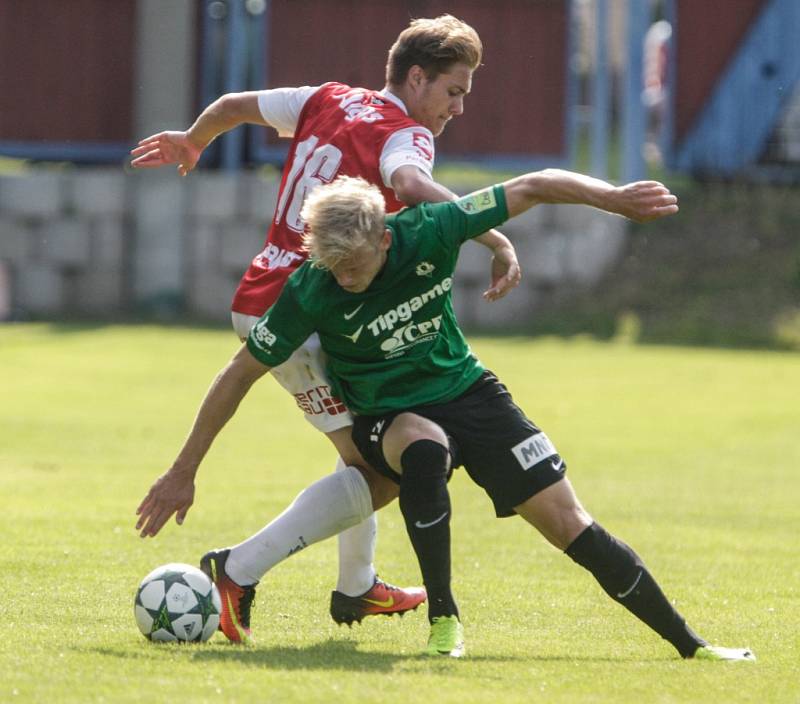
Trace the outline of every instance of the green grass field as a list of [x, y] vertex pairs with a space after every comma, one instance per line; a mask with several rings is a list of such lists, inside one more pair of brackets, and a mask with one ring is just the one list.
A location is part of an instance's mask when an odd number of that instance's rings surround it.
[[[569, 474], [589, 512], [635, 547], [695, 629], [716, 644], [752, 647], [760, 659], [756, 664], [687, 662], [603, 594], [592, 578], [517, 519], [495, 520], [488, 499], [459, 471], [452, 480], [455, 587], [467, 635], [468, 657], [461, 661], [432, 660], [419, 655], [428, 634], [423, 611], [398, 619], [369, 619], [351, 630], [334, 626], [326, 611], [336, 572], [335, 542], [317, 545], [280, 565], [262, 581], [252, 619], [258, 643], [253, 649], [230, 646], [219, 633], [207, 645], [179, 646], [152, 645], [138, 634], [131, 610], [138, 580], [158, 564], [173, 561], [195, 562], [206, 549], [240, 541], [272, 518], [306, 484], [333, 469], [334, 455], [270, 378], [257, 385], [208, 457], [199, 478], [196, 502], [182, 528], [171, 523], [156, 540], [140, 540], [133, 529], [135, 508], [152, 481], [173, 459], [208, 383], [236, 347], [229, 331], [136, 327], [64, 327], [40, 324], [0, 326], [0, 614], [0, 702], [461, 702], [800, 702], [800, 488], [797, 479], [800, 462], [800, 357], [792, 354], [628, 346], [577, 340], [474, 339], [474, 350], [509, 386], [519, 404], [545, 429], [569, 462]], [[419, 576], [396, 505], [381, 512], [377, 566], [384, 577], [402, 584], [418, 583]]]

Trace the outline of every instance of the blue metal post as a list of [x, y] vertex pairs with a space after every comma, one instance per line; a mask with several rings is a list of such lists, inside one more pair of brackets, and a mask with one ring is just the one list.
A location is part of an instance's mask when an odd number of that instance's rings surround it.
[[591, 136], [591, 174], [599, 178], [608, 178], [609, 126], [610, 124], [610, 73], [608, 57], [608, 0], [595, 0], [596, 49], [594, 59], [595, 68], [592, 78], [592, 103], [590, 132]]
[[658, 136], [658, 142], [664, 163], [672, 169], [674, 163], [675, 143], [674, 121], [675, 117], [676, 71], [676, 52], [677, 42], [676, 31], [680, 31], [677, 25], [677, 9], [675, 0], [665, 0], [665, 18], [671, 25], [672, 31], [667, 50], [667, 66], [665, 103], [662, 118], [662, 122]]
[[[264, 11], [260, 14], [251, 16], [248, 20], [250, 27], [251, 47], [248, 76], [249, 80], [248, 90], [262, 90], [267, 89], [269, 80], [267, 58], [271, 19], [271, 0], [265, 0]], [[262, 129], [250, 129], [248, 139], [249, 154], [258, 161], [266, 160], [263, 152], [267, 150], [264, 143], [266, 131]]]
[[[228, 7], [225, 83], [225, 93], [240, 92], [245, 89], [247, 63], [246, 59], [247, 50], [246, 13], [244, 0], [229, 0]], [[222, 139], [222, 151], [221, 164], [223, 169], [227, 171], [236, 171], [241, 167], [243, 155], [244, 128], [240, 126], [224, 135]]]
[[567, 0], [568, 4], [567, 8], [569, 21], [567, 32], [567, 39], [564, 54], [564, 59], [567, 70], [567, 79], [565, 95], [564, 116], [565, 142], [561, 155], [562, 164], [574, 168], [577, 160], [577, 148], [581, 126], [579, 110], [579, 83], [580, 77], [575, 58], [576, 51], [579, 41], [578, 29], [579, 25], [577, 15], [578, 9], [576, 0]]
[[[204, 2], [202, 21], [202, 53], [200, 61], [200, 83], [201, 87], [200, 104], [196, 107], [198, 112], [206, 107], [218, 97], [222, 90], [222, 71], [224, 63], [223, 49], [226, 30], [226, 6], [221, 2]], [[214, 141], [202, 154], [199, 165], [204, 167], [217, 161], [220, 145], [219, 141]]]
[[650, 22], [650, 0], [628, 0], [627, 17], [627, 62], [624, 83], [622, 114], [622, 156], [621, 177], [624, 182], [642, 179], [645, 174], [645, 164], [642, 150], [645, 142], [646, 130], [646, 111], [642, 100], [643, 82], [643, 41]]
[[224, 19], [213, 13], [210, 7], [206, 3], [202, 19], [202, 53], [200, 61], [201, 73], [200, 77], [201, 85], [201, 102], [200, 109], [204, 108], [218, 96], [218, 68], [222, 62], [222, 58], [216, 50], [217, 46], [216, 38], [219, 32], [219, 25]]

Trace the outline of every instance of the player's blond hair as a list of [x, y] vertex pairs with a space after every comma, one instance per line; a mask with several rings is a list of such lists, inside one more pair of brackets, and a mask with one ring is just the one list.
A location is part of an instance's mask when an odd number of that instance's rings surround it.
[[340, 176], [330, 184], [318, 186], [307, 196], [300, 214], [307, 226], [303, 237], [304, 245], [316, 267], [329, 269], [367, 245], [377, 247], [385, 228], [385, 201], [379, 189], [362, 178]]
[[401, 85], [406, 79], [410, 68], [418, 64], [424, 71], [427, 78], [433, 81], [440, 73], [447, 72], [455, 63], [463, 63], [473, 70], [479, 66], [482, 58], [482, 43], [477, 33], [471, 26], [451, 15], [445, 14], [433, 19], [415, 19], [399, 36], [390, 49], [386, 69], [386, 80], [389, 85]]

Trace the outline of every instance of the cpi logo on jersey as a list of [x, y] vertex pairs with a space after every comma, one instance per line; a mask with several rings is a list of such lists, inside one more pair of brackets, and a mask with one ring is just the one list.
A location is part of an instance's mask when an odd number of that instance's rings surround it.
[[438, 315], [431, 319], [417, 323], [412, 321], [396, 329], [391, 336], [382, 341], [380, 345], [381, 350], [388, 353], [386, 359], [398, 356], [403, 352], [417, 344], [435, 339], [441, 326], [442, 315]]

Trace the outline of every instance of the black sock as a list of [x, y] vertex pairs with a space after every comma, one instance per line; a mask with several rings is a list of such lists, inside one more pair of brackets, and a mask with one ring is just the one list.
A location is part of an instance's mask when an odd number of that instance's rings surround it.
[[592, 573], [606, 593], [673, 645], [684, 658], [692, 656], [699, 646], [707, 643], [690, 629], [683, 618], [672, 606], [637, 554], [627, 545], [613, 537], [597, 523], [593, 523], [580, 534], [565, 551], [569, 557]]
[[451, 590], [450, 515], [451, 506], [447, 485], [449, 454], [447, 447], [431, 440], [420, 440], [410, 444], [401, 455], [401, 464], [403, 471], [400, 487], [399, 502], [409, 536], [418, 559], [423, 579], [428, 595], [429, 618], [446, 615], [459, 615]]

